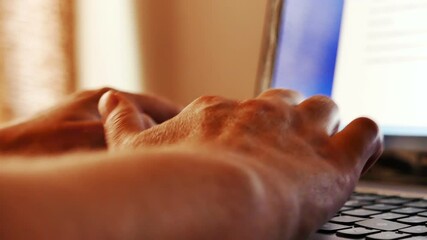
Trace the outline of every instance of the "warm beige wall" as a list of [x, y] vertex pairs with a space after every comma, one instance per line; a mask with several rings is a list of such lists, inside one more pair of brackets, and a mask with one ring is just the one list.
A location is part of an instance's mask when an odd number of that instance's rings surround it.
[[143, 68], [144, 90], [160, 94], [182, 103], [187, 103], [198, 96], [206, 94], [211, 95], [220, 95], [242, 99], [253, 96], [257, 70], [267, 0], [135, 0], [139, 9], [139, 20], [141, 30], [141, 50], [143, 57]]
[[108, 86], [127, 91], [141, 92], [141, 83], [140, 58], [138, 48], [139, 45], [135, 15], [136, 14], [134, 0], [74, 0], [76, 3], [76, 48], [78, 81], [77, 82], [78, 88], [90, 89]]
[[75, 73], [74, 56], [74, 0], [24, 0], [18, 1], [0, 0], [0, 95], [0, 121], [27, 117], [53, 105], [60, 99], [74, 90]]

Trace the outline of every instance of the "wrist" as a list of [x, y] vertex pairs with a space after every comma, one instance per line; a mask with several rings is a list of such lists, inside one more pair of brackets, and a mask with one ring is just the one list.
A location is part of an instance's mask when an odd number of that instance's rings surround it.
[[[35, 159], [29, 162], [24, 159], [14, 158], [8, 157], [6, 161], [0, 162], [0, 239], [79, 239], [82, 235], [82, 231], [78, 232], [80, 223], [84, 226], [86, 222], [81, 221], [82, 219], [75, 211], [75, 204], [80, 205], [86, 196], [79, 196], [73, 200], [65, 198], [71, 188], [65, 183], [67, 179], [62, 176], [65, 174], [59, 174], [61, 163], [53, 163], [46, 159]], [[65, 161], [61, 161], [65, 164], [70, 164]], [[72, 191], [77, 197], [76, 192]]]
[[27, 137], [35, 134], [32, 134], [34, 127], [33, 127], [25, 121], [15, 121], [7, 124], [0, 128], [0, 154], [17, 155], [21, 155], [24, 149], [26, 149], [28, 144], [32, 141], [38, 142], [37, 139]]
[[[294, 159], [292, 156], [280, 154], [274, 149], [266, 145], [262, 151], [258, 151], [258, 154], [252, 153], [252, 149], [242, 148], [233, 148], [229, 146], [214, 146], [212, 153], [225, 152], [229, 151], [230, 155], [226, 158], [239, 161], [253, 170], [263, 183], [265, 190], [266, 201], [271, 213], [280, 225], [276, 225], [282, 235], [280, 239], [304, 239], [309, 237], [310, 231], [317, 228], [317, 225], [321, 217], [317, 216], [316, 208], [312, 208], [312, 204], [302, 200], [307, 198], [311, 199], [317, 195], [306, 196], [306, 192], [315, 184], [304, 184], [300, 182], [300, 176], [297, 175], [298, 169], [291, 161], [287, 161], [287, 159]], [[253, 149], [260, 148], [257, 146], [253, 146]], [[305, 218], [310, 215], [310, 220]]]
[[[23, 239], [40, 237], [44, 228], [38, 228], [40, 224], [45, 224], [44, 221], [46, 214], [40, 214], [42, 206], [36, 203], [41, 203], [39, 188], [36, 187], [38, 181], [37, 177], [33, 176], [32, 171], [22, 162], [16, 159], [14, 160], [0, 162], [0, 232], [0, 239]], [[37, 232], [39, 236], [29, 236]], [[21, 229], [27, 229], [24, 231]]]
[[295, 180], [295, 172], [291, 174], [286, 174], [286, 171], [282, 171], [282, 168], [290, 168], [289, 164], [284, 164], [283, 154], [279, 161], [275, 161], [279, 158], [275, 153], [274, 149], [270, 149], [266, 145], [266, 151], [259, 154], [253, 154], [251, 149], [239, 146], [227, 145], [206, 144], [204, 150], [198, 145], [189, 146], [190, 151], [200, 151], [209, 156], [214, 156], [218, 159], [227, 159], [232, 161], [253, 173], [251, 175], [258, 179], [260, 184], [253, 184], [262, 188], [254, 187], [254, 189], [263, 189], [261, 194], [264, 201], [259, 207], [264, 207], [265, 213], [261, 218], [270, 233], [276, 232], [280, 235], [280, 239], [300, 239], [304, 234], [308, 234], [307, 229], [301, 222], [305, 206], [301, 202], [301, 196], [302, 192]]

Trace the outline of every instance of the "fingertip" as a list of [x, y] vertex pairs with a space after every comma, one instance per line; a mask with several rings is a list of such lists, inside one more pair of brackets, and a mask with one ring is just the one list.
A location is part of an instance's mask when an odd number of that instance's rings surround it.
[[365, 131], [367, 135], [366, 144], [367, 148], [365, 154], [361, 157], [366, 160], [361, 162], [361, 169], [360, 173], [363, 174], [367, 172], [376, 162], [382, 154], [384, 146], [383, 143], [383, 136], [381, 130], [375, 121], [365, 117], [357, 119], [356, 123], [360, 125], [360, 130], [361, 132]]
[[379, 141], [382, 142], [382, 138], [381, 131], [379, 127], [376, 122], [369, 118], [365, 117], [361, 117], [354, 120], [347, 125], [342, 131], [342, 132], [346, 132], [350, 135], [353, 135], [359, 138], [359, 140], [369, 144], [375, 143]]
[[102, 95], [99, 101], [98, 106], [98, 110], [104, 122], [109, 114], [116, 108], [119, 103], [119, 100], [117, 96], [115, 91], [111, 90]]
[[362, 170], [362, 175], [366, 173], [377, 161], [381, 156], [384, 150], [384, 139], [382, 134], [380, 132], [380, 135], [375, 144], [374, 143], [375, 147], [374, 148], [376, 149], [374, 154], [370, 157], [364, 166]]
[[377, 137], [379, 137], [380, 129], [376, 122], [373, 120], [369, 118], [365, 117], [360, 117], [351, 122], [360, 126], [360, 128], [366, 129], [370, 132]]
[[350, 158], [349, 161], [353, 167], [357, 167], [358, 173], [364, 173], [373, 165], [382, 153], [383, 145], [382, 135], [379, 126], [372, 120], [366, 117], [362, 117], [354, 120], [341, 131], [334, 135], [333, 138], [341, 150]]
[[155, 122], [150, 118], [139, 111], [133, 102], [128, 100], [128, 99], [124, 93], [113, 91], [109, 91], [102, 96], [99, 103], [99, 110], [102, 117], [107, 145], [111, 149], [115, 149], [127, 147], [128, 142], [138, 133], [155, 125]]

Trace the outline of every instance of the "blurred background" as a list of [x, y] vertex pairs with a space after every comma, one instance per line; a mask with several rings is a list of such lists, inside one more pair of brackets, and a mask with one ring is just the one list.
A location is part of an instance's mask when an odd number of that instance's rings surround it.
[[165, 96], [178, 103], [185, 104], [198, 96], [206, 94], [217, 94], [238, 99], [252, 96], [254, 92], [265, 16], [268, 0], [84, 0], [0, 0], [0, 123], [19, 117], [25, 117], [54, 104], [64, 96], [77, 90], [111, 86], [125, 91], [154, 93]]

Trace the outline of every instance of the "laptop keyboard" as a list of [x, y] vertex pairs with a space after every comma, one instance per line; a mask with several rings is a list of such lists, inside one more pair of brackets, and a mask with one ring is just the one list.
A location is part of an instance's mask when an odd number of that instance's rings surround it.
[[402, 239], [415, 240], [427, 240], [427, 200], [418, 198], [408, 198], [396, 196], [390, 196], [375, 194], [357, 193], [353, 193], [351, 197], [340, 210], [337, 215], [319, 229], [318, 233], [331, 236], [339, 237], [339, 239], [388, 240]]

